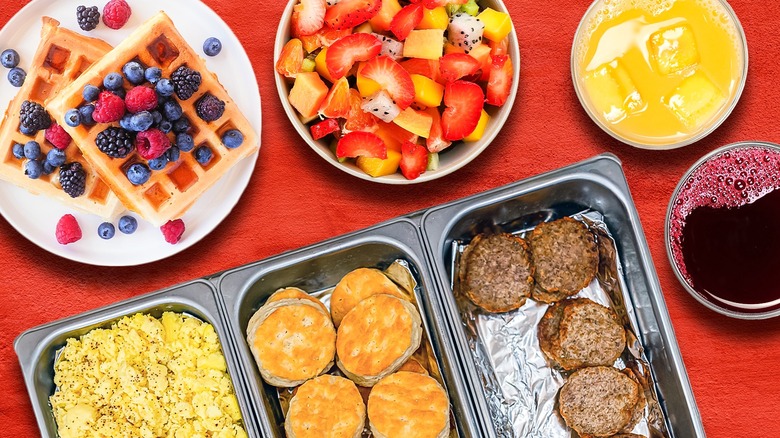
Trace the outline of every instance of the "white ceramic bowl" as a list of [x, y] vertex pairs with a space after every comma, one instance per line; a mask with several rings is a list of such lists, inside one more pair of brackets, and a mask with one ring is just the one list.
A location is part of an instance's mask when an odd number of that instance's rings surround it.
[[[291, 85], [282, 74], [275, 73], [275, 81], [280, 100], [291, 123], [299, 134], [314, 151], [327, 161], [341, 170], [359, 178], [379, 183], [400, 185], [420, 183], [433, 180], [449, 174], [463, 167], [479, 155], [495, 138], [506, 121], [513, 106], [519, 83], [520, 55], [515, 27], [509, 34], [508, 53], [514, 66], [513, 81], [510, 95], [502, 108], [485, 104], [485, 110], [491, 117], [483, 137], [477, 142], [455, 144], [439, 154], [440, 161], [437, 171], [427, 171], [414, 180], [408, 180], [399, 172], [389, 176], [373, 177], [364, 172], [351, 162], [339, 163], [326, 141], [313, 139], [308, 126], [301, 121], [298, 114], [287, 99]], [[275, 42], [274, 55], [274, 66], [278, 60], [283, 47], [290, 38], [290, 25], [293, 7], [299, 0], [289, 0], [280, 20]], [[509, 13], [501, 0], [479, 0], [480, 7], [489, 7], [497, 11]]]

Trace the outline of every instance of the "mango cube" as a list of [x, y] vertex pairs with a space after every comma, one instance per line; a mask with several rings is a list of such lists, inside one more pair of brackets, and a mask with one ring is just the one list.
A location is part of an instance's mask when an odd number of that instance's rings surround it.
[[682, 72], [686, 72], [693, 68], [699, 61], [699, 56], [693, 32], [689, 26], [685, 25], [679, 25], [658, 31], [651, 35], [648, 43], [649, 53], [655, 67], [661, 74], [668, 75]]
[[317, 73], [311, 72], [301, 72], [297, 74], [294, 84], [289, 94], [290, 103], [300, 114], [304, 120], [315, 117], [319, 108], [326, 97], [329, 89]]
[[449, 15], [448, 15], [445, 7], [442, 6], [431, 9], [423, 8], [423, 17], [420, 23], [418, 24], [417, 29], [439, 29], [446, 30], [449, 22]]
[[696, 129], [706, 124], [723, 106], [727, 98], [717, 86], [702, 71], [698, 71], [680, 83], [671, 96], [665, 99], [665, 106], [689, 129]]
[[384, 32], [389, 31], [391, 22], [393, 18], [402, 8], [398, 0], [385, 0], [381, 2], [380, 10], [368, 21], [373, 29], [378, 32]]
[[387, 149], [387, 159], [373, 158], [361, 156], [356, 159], [356, 166], [372, 177], [377, 177], [391, 175], [397, 172], [399, 167], [402, 156], [401, 152], [390, 149]]
[[360, 93], [361, 97], [365, 98], [369, 97], [373, 95], [382, 89], [381, 85], [375, 81], [371, 79], [365, 77], [361, 74], [364, 64], [361, 63], [358, 69], [356, 77], [356, 82], [358, 90]]
[[477, 126], [474, 131], [463, 139], [463, 141], [468, 142], [475, 142], [481, 139], [484, 134], [487, 125], [490, 119], [490, 117], [487, 112], [483, 109], [479, 120]]
[[335, 81], [330, 74], [326, 64], [327, 47], [323, 47], [319, 54], [315, 58], [315, 71], [318, 73], [325, 79], [332, 83], [336, 82]]
[[601, 66], [585, 75], [584, 80], [585, 89], [596, 111], [602, 114], [609, 123], [618, 123], [629, 115], [639, 112], [645, 108], [646, 104], [626, 69], [621, 64], [617, 59]]
[[508, 14], [494, 10], [490, 8], [486, 8], [476, 17], [485, 24], [483, 36], [492, 41], [498, 42], [504, 39], [510, 32], [512, 28], [512, 24], [510, 16]]
[[403, 56], [409, 58], [418, 58], [436, 60], [442, 57], [444, 44], [444, 29], [423, 29], [421, 30], [412, 30], [405, 40], [404, 45]]
[[432, 116], [424, 112], [415, 110], [410, 107], [408, 107], [399, 114], [392, 122], [396, 124], [402, 128], [414, 134], [425, 138], [429, 137], [433, 121]]
[[422, 107], [436, 107], [440, 105], [442, 101], [444, 92], [444, 86], [423, 75], [411, 74], [412, 81], [414, 85], [415, 93], [415, 102]]

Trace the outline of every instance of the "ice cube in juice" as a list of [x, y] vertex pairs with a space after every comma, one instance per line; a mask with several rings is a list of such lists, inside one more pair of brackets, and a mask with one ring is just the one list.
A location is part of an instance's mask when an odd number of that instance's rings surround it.
[[670, 96], [666, 100], [665, 105], [688, 128], [704, 125], [719, 110], [726, 100], [726, 96], [707, 76], [703, 71], [698, 71], [683, 80]]
[[628, 72], [622, 65], [621, 61], [617, 59], [600, 67], [586, 75], [584, 84], [593, 104], [609, 123], [618, 123], [627, 116], [642, 110], [645, 105], [640, 94]]
[[699, 60], [699, 55], [694, 35], [692, 29], [687, 25], [684, 24], [667, 28], [658, 31], [652, 34], [648, 41], [649, 53], [655, 67], [661, 74], [666, 75], [675, 74], [679, 73], [685, 75], [694, 70]]

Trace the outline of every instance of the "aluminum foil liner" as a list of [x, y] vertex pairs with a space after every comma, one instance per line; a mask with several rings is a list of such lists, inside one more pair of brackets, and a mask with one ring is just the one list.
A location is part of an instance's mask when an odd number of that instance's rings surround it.
[[[554, 438], [569, 438], [578, 434], [567, 427], [557, 408], [557, 395], [569, 373], [551, 367], [539, 346], [537, 335], [537, 326], [549, 305], [529, 299], [519, 310], [500, 314], [489, 313], [476, 306], [459, 291], [457, 277], [459, 258], [469, 241], [454, 241], [453, 246], [455, 256], [452, 283], [461, 317], [465, 327], [469, 345], [487, 400], [492, 422], [498, 437]], [[599, 245], [600, 259], [598, 276], [574, 297], [587, 298], [613, 309], [627, 330], [627, 348], [614, 365], [618, 369], [631, 368], [644, 388], [647, 402], [642, 419], [631, 432], [646, 437], [669, 437], [643, 347], [635, 335], [637, 326], [632, 304], [625, 291], [625, 281], [614, 241], [600, 213], [590, 210], [571, 216], [585, 223], [596, 236]], [[513, 232], [524, 237], [532, 228]]]

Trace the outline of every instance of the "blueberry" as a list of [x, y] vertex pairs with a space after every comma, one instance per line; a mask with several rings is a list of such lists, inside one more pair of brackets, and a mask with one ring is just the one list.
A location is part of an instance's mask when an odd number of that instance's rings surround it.
[[126, 90], [123, 88], [118, 88], [120, 89], [113, 90], [109, 90], [111, 93], [119, 97], [124, 100], [126, 96]]
[[66, 113], [64, 118], [65, 122], [68, 126], [75, 127], [79, 126], [81, 122], [81, 115], [77, 109], [69, 109]]
[[38, 179], [42, 175], [43, 171], [43, 166], [40, 161], [34, 160], [30, 160], [25, 163], [24, 168], [24, 174], [32, 179]]
[[101, 90], [97, 87], [89, 84], [84, 87], [82, 92], [82, 96], [86, 102], [91, 102], [96, 101], [98, 98]]
[[158, 108], [162, 108], [164, 105], [164, 103], [170, 98], [160, 95], [158, 92], [157, 95], [157, 106]]
[[48, 161], [44, 161], [42, 165], [42, 173], [45, 175], [49, 175], [53, 173], [56, 169], [58, 167], [51, 165]]
[[15, 50], [11, 49], [5, 49], [0, 56], [0, 63], [5, 67], [10, 69], [15, 67], [19, 64], [20, 60], [19, 54]]
[[167, 154], [162, 154], [162, 155], [156, 158], [152, 159], [148, 161], [148, 166], [153, 170], [160, 170], [164, 168], [167, 164], [168, 163]]
[[200, 146], [194, 151], [194, 155], [196, 159], [196, 161], [202, 165], [208, 164], [211, 160], [213, 156], [213, 152], [209, 147], [205, 146]]
[[63, 165], [66, 160], [66, 156], [64, 150], [55, 149], [51, 149], [48, 153], [46, 157], [46, 163], [47, 163], [54, 167], [58, 167]]
[[79, 108], [79, 113], [81, 117], [81, 120], [84, 125], [91, 126], [95, 124], [93, 117], [94, 105], [86, 105]]
[[32, 136], [38, 131], [34, 129], [27, 126], [23, 124], [21, 124], [19, 128], [20, 131], [23, 135]]
[[163, 110], [163, 114], [167, 120], [172, 122], [177, 120], [181, 118], [183, 112], [181, 107], [177, 100], [169, 100], [164, 103]]
[[34, 160], [38, 159], [41, 153], [41, 149], [39, 143], [35, 141], [28, 141], [24, 146], [24, 156], [30, 160]]
[[170, 121], [163, 119], [158, 125], [158, 129], [159, 129], [166, 134], [170, 132], [172, 128], [172, 124]]
[[130, 166], [127, 170], [126, 174], [129, 181], [134, 185], [141, 185], [148, 181], [151, 175], [151, 172], [148, 166], [142, 163], [135, 163]]
[[26, 79], [26, 72], [22, 69], [18, 67], [13, 67], [8, 73], [8, 80], [12, 86], [17, 87], [21, 87]]
[[13, 146], [12, 151], [15, 158], [20, 159], [24, 158], [24, 147], [22, 144], [16, 143]]
[[145, 72], [145, 79], [152, 84], [155, 84], [161, 79], [162, 71], [159, 67], [148, 67]]
[[156, 92], [161, 96], [168, 97], [172, 95], [174, 91], [173, 83], [167, 78], [161, 78], [157, 83], [155, 87]]
[[130, 125], [133, 131], [140, 132], [148, 130], [154, 123], [154, 119], [151, 113], [147, 111], [142, 111], [131, 116]]
[[119, 231], [125, 234], [131, 234], [135, 232], [137, 228], [137, 221], [134, 217], [125, 215], [127, 216], [122, 216], [119, 220], [118, 225]]
[[121, 127], [127, 131], [134, 131], [134, 129], [131, 123], [131, 121], [133, 114], [131, 113], [127, 113], [120, 119], [119, 123]]
[[99, 225], [98, 230], [98, 235], [103, 239], [107, 240], [113, 238], [115, 234], [115, 228], [113, 224], [108, 222], [104, 222]]
[[169, 162], [176, 162], [179, 160], [180, 156], [180, 150], [177, 146], [172, 146], [166, 151], [165, 155], [167, 158]]
[[145, 73], [144, 69], [141, 64], [135, 61], [131, 61], [124, 65], [122, 70], [125, 77], [131, 83], [135, 85], [141, 85], [145, 80]]
[[173, 130], [176, 134], [185, 133], [189, 130], [190, 126], [190, 123], [188, 119], [184, 117], [182, 117], [175, 121], [173, 125]]
[[224, 145], [228, 148], [237, 148], [242, 144], [244, 139], [243, 135], [240, 131], [235, 129], [232, 129], [225, 132], [222, 137], [222, 141]]
[[203, 50], [206, 55], [211, 56], [215, 56], [220, 53], [222, 48], [222, 44], [220, 40], [214, 37], [210, 37], [206, 39], [203, 45]]
[[117, 90], [123, 87], [123, 77], [118, 73], [114, 72], [109, 74], [103, 79], [103, 84], [106, 89], [112, 91]]
[[194, 141], [191, 135], [184, 133], [180, 133], [176, 135], [176, 140], [175, 145], [180, 151], [187, 152], [191, 151], [194, 147]]
[[153, 117], [153, 123], [155, 126], [160, 124], [159, 123], [163, 120], [163, 117], [160, 111], [154, 111], [151, 113]]

